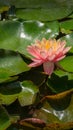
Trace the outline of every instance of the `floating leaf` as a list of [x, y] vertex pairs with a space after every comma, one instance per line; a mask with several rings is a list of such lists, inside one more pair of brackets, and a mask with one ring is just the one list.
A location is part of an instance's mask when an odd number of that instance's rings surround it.
[[0, 130], [4, 130], [10, 126], [11, 124], [11, 122], [9, 116], [7, 112], [4, 108], [5, 107], [0, 106]]
[[4, 83], [14, 81], [18, 79], [18, 76], [8, 77], [10, 76], [5, 76], [5, 74], [1, 74], [3, 75], [0, 77], [0, 83]]
[[73, 33], [72, 32], [73, 28], [73, 19], [71, 19], [66, 21], [60, 22], [60, 29], [62, 33], [67, 34]]
[[35, 102], [36, 95], [38, 91], [38, 88], [30, 81], [23, 81], [21, 85], [22, 87], [22, 92], [18, 95], [18, 99], [21, 105], [21, 106], [25, 106], [28, 105], [33, 104], [34, 100]]
[[69, 72], [73, 72], [73, 56], [67, 56], [67, 57], [60, 61], [59, 62], [59, 63], [63, 69]]
[[55, 70], [54, 72], [57, 76], [62, 77], [63, 76], [67, 76], [68, 78], [68, 80], [73, 80], [73, 74], [71, 73], [60, 70]]
[[67, 44], [65, 45], [70, 46], [72, 47], [69, 52], [73, 53], [73, 33], [69, 34], [68, 34], [62, 37], [61, 40], [65, 40]]
[[62, 29], [69, 30], [73, 30], [73, 19], [69, 19], [71, 20], [64, 21], [60, 23], [60, 28]]
[[[21, 82], [22, 81], [25, 79], [26, 80], [30, 80], [31, 81], [38, 86], [39, 86], [44, 83], [42, 82], [45, 82], [46, 76], [46, 75], [42, 73], [43, 69], [40, 68], [42, 67], [34, 67], [36, 68], [32, 68], [32, 69], [21, 74], [20, 74], [19, 78]], [[36, 79], [37, 76], [37, 81]]]
[[3, 82], [10, 79], [9, 77], [12, 76], [16, 75], [25, 71], [28, 71], [30, 69], [27, 65], [23, 60], [19, 54], [9, 51], [0, 50], [0, 82]]
[[33, 104], [34, 100], [35, 102], [36, 95], [38, 91], [38, 88], [30, 81], [25, 81], [21, 83], [19, 82], [14, 82], [5, 84], [0, 86], [0, 102], [1, 104], [5, 104], [8, 105], [12, 103], [17, 99], [18, 99], [21, 105], [24, 106]]
[[32, 20], [47, 21], [51, 21], [64, 18], [64, 17], [68, 16], [68, 13], [69, 15], [71, 11], [72, 13], [72, 8], [70, 11], [67, 7], [63, 6], [60, 6], [53, 8], [52, 4], [50, 9], [50, 7], [46, 9], [42, 8], [43, 9], [17, 9], [16, 14], [17, 17], [20, 18], [28, 20]]
[[48, 87], [51, 91], [53, 93], [59, 93], [67, 90], [73, 88], [70, 86], [68, 86], [68, 76], [66, 75], [61, 76], [61, 77], [55, 74], [52, 74], [51, 78], [48, 78], [48, 82], [47, 83]]
[[35, 112], [33, 117], [35, 117], [43, 120], [47, 123], [47, 127], [46, 127], [42, 130], [52, 130], [50, 129], [57, 130], [65, 130], [73, 128], [73, 102], [72, 104], [73, 96], [73, 89], [71, 90], [57, 94], [53, 95], [50, 95], [46, 96], [46, 100], [48, 101], [44, 101], [44, 103], [42, 107], [36, 111]]
[[9, 1], [11, 0], [6, 0], [7, 3], [3, 2], [5, 1], [3, 0], [0, 2], [2, 5], [4, 4], [8, 5], [7, 4], [15, 5], [17, 8], [21, 8], [19, 7], [24, 8], [39, 8], [37, 7], [42, 8], [47, 8], [51, 6], [55, 7], [60, 6], [67, 6], [71, 7], [73, 2], [72, 0], [68, 1], [69, 0], [63, 1], [65, 0], [60, 1], [56, 0], [46, 0], [46, 3], [45, 0], [40, 1], [38, 0], [33, 1], [35, 0], [27, 0], [23, 1], [25, 0], [19, 0], [17, 3], [17, 0]]
[[[53, 0], [47, 0], [45, 3], [45, 0], [40, 1], [38, 0], [34, 0], [36, 1], [32, 0], [28, 1], [30, 0], [24, 1], [23, 0], [20, 2], [19, 0], [18, 4], [16, 1], [10, 1], [14, 3], [18, 9], [17, 8], [16, 13], [17, 17], [22, 18], [28, 20], [37, 20], [46, 21], [50, 21], [58, 19], [61, 19], [67, 16], [71, 13], [73, 9], [72, 10], [73, 6], [73, 2], [72, 0], [68, 1], [69, 0], [64, 1], [64, 0], [63, 1]], [[21, 8], [23, 9], [20, 9]]]
[[73, 13], [70, 13], [72, 14], [67, 17], [72, 18], [73, 18]]
[[45, 21], [50, 21], [58, 19], [61, 19], [69, 15], [73, 10], [73, 2], [72, 0], [68, 1], [68, 0], [63, 1], [65, 0], [60, 1], [56, 0], [46, 0], [46, 3], [45, 0], [40, 1], [38, 0], [33, 1], [35, 0], [24, 0], [26, 1], [22, 0], [19, 0], [18, 2], [15, 0], [9, 1], [11, 0], [1, 0], [0, 3], [1, 8], [3, 5], [3, 7], [6, 6], [11, 7], [9, 6], [13, 5], [15, 6], [17, 10], [16, 9], [16, 13], [19, 18], [23, 18], [27, 20], [29, 19], [32, 20], [30, 19]]
[[37, 39], [41, 40], [44, 37], [48, 39], [48, 38], [55, 37], [58, 35], [59, 31], [59, 26], [57, 21], [44, 23], [37, 21], [26, 21], [22, 22], [14, 21], [4, 21], [0, 22], [0, 47], [1, 49], [5, 49], [10, 50], [17, 51], [27, 56], [28, 56], [27, 49], [26, 51], [27, 46], [33, 43], [35, 43], [33, 42]]

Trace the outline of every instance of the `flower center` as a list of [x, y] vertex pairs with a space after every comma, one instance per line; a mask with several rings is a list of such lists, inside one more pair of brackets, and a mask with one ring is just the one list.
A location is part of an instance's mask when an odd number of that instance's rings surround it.
[[42, 41], [38, 43], [38, 41], [36, 45], [39, 49], [48, 51], [51, 47], [52, 48], [54, 52], [55, 51], [56, 51], [59, 45], [57, 41], [54, 39], [55, 40], [50, 40], [42, 39]]

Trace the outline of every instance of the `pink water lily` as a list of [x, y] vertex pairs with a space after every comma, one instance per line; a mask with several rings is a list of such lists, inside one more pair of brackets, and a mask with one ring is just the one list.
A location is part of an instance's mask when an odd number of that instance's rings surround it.
[[53, 73], [55, 64], [59, 61], [63, 59], [63, 57], [64, 59], [66, 55], [65, 54], [72, 48], [70, 47], [64, 47], [66, 46], [66, 42], [64, 41], [54, 39], [50, 39], [46, 40], [44, 37], [41, 41], [37, 40], [34, 44], [28, 46], [27, 49], [28, 53], [32, 55], [33, 56], [32, 61], [33, 61], [30, 65], [29, 63], [29, 67], [35, 67], [40, 65], [43, 64], [44, 72], [49, 75], [51, 75]]

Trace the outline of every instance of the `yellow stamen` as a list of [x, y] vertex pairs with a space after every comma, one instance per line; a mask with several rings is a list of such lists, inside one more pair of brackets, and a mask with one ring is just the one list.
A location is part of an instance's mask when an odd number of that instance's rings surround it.
[[58, 47], [59, 43], [58, 45], [58, 41], [54, 40], [56, 39], [52, 40], [46, 40], [44, 37], [41, 42], [37, 41], [36, 44], [37, 42], [36, 46], [39, 48], [47, 51], [48, 50], [51, 48], [54, 50], [52, 51], [56, 51]]

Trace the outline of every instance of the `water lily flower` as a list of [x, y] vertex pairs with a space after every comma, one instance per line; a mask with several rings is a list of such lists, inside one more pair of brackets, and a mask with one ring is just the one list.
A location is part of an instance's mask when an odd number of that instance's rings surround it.
[[29, 64], [29, 67], [36, 67], [42, 64], [43, 64], [44, 72], [49, 75], [50, 75], [52, 74], [54, 70], [54, 65], [55, 67], [56, 63], [64, 58], [65, 58], [66, 55], [65, 54], [72, 48], [70, 47], [66, 47], [66, 43], [65, 41], [61, 41], [60, 39], [58, 40], [54, 39], [50, 39], [46, 40], [44, 37], [41, 41], [37, 40], [37, 42], [36, 40], [34, 44], [28, 46], [27, 49], [28, 53], [32, 55], [33, 56], [32, 60], [33, 62]]

